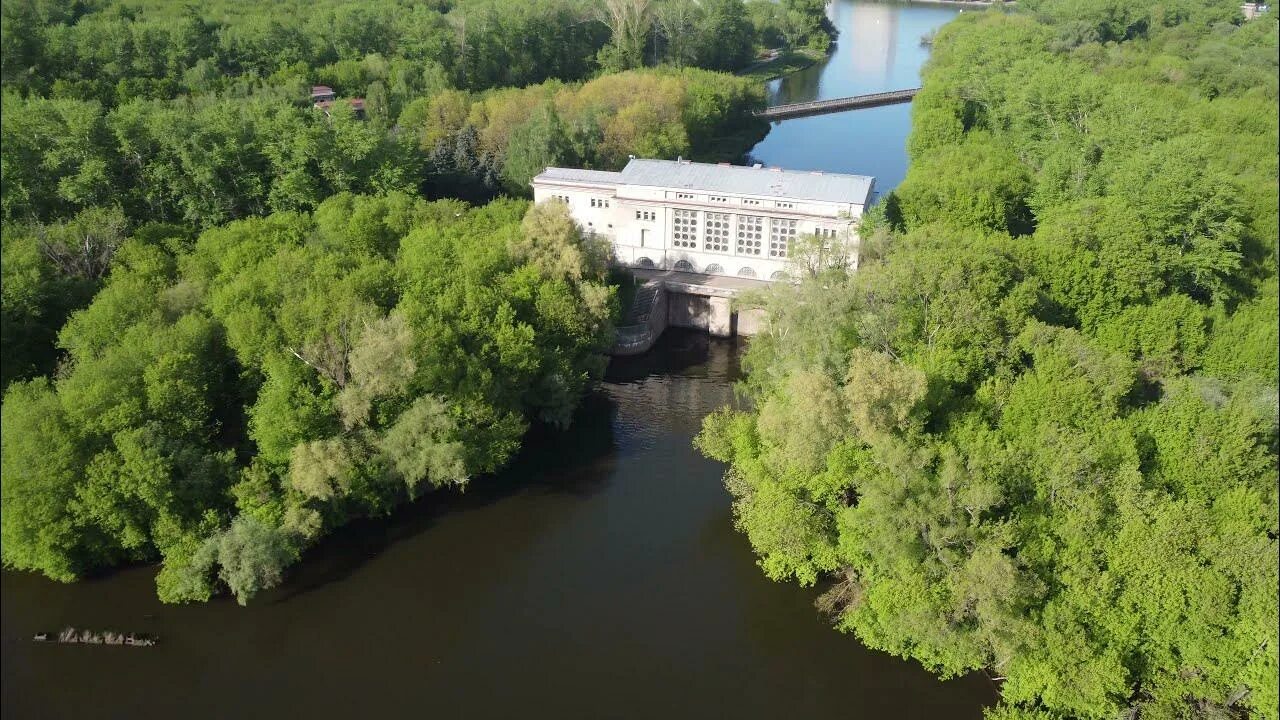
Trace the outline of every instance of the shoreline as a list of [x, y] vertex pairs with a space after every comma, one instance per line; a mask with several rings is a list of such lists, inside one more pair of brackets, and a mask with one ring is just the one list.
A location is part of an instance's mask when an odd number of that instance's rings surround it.
[[741, 77], [752, 78], [765, 83], [808, 68], [829, 57], [835, 46], [834, 40], [827, 52], [816, 51], [805, 48], [797, 50], [788, 50], [769, 60], [757, 63], [737, 71], [733, 74]]
[[982, 8], [987, 8], [999, 5], [1016, 6], [1016, 1], [992, 0], [891, 0], [895, 4], [904, 4], [908, 5], [917, 4], [922, 4], [944, 6], [952, 6]]

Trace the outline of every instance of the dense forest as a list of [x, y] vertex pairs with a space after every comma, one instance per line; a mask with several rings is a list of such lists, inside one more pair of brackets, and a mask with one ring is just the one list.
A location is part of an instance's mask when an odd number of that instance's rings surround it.
[[824, 586], [819, 608], [868, 646], [918, 661], [945, 678], [983, 669], [997, 682], [1002, 698], [991, 719], [1278, 717], [1277, 502], [1277, 22], [1274, 14], [1245, 23], [1235, 2], [1118, 3], [1111, 0], [1023, 0], [1016, 11], [968, 12], [939, 32], [913, 112], [909, 176], [863, 223], [858, 272], [826, 270], [758, 299], [773, 319], [768, 333], [754, 338], [744, 359], [743, 408], [710, 415], [697, 442], [706, 454], [731, 464], [726, 480], [737, 518], [769, 578]]
[[[3, 222], [0, 377], [3, 388], [3, 564], [67, 581], [120, 563], [162, 561], [158, 591], [165, 601], [204, 600], [224, 587], [246, 602], [326, 532], [355, 516], [385, 513], [432, 487], [459, 486], [509, 460], [532, 422], [564, 426], [602, 365], [618, 300], [603, 274], [608, 256], [563, 213], [501, 196], [526, 197], [530, 178], [550, 163], [618, 169], [631, 154], [727, 158], [744, 151], [766, 127], [751, 114], [765, 102], [759, 82], [723, 72], [749, 66], [764, 47], [825, 48], [831, 35], [820, 0], [642, 0], [211, 2], [13, 0], [3, 4], [0, 218]], [[340, 98], [330, 109], [312, 107], [311, 85], [330, 85]]]
[[[72, 3], [17, 0], [3, 4], [3, 105], [0, 109], [0, 216], [4, 224], [4, 286], [0, 383], [52, 372], [62, 354], [53, 341], [65, 320], [101, 287], [115, 247], [153, 221], [180, 226], [189, 234], [244, 218], [283, 212], [310, 212], [335, 193], [375, 194], [397, 192], [482, 203], [504, 194], [527, 197], [529, 179], [549, 163], [618, 169], [631, 154], [725, 160], [738, 155], [766, 130], [751, 114], [765, 102], [758, 82], [700, 68], [733, 68], [749, 61], [754, 48], [773, 43], [823, 44], [828, 37], [820, 2], [793, 0], [778, 5], [731, 2], [539, 0], [510, 7], [483, 0], [456, 3], [330, 2], [317, 4], [220, 2], [201, 9], [169, 3]], [[632, 70], [614, 72], [600, 59], [622, 42], [614, 15], [630, 11], [643, 21], [638, 44], [645, 51]], [[343, 99], [328, 113], [311, 107], [311, 84], [327, 83], [343, 98], [364, 96], [362, 113]], [[741, 52], [725, 60], [726, 42]]]
[[119, 247], [104, 285], [87, 308], [73, 314], [56, 339], [68, 355], [55, 377], [13, 382], [3, 402], [4, 563], [65, 581], [119, 562], [164, 559], [157, 583], [162, 600], [208, 599], [218, 577], [242, 602], [280, 579], [281, 571], [322, 534], [355, 515], [381, 514], [433, 487], [464, 485], [473, 475], [492, 472], [511, 457], [531, 420], [566, 425], [588, 383], [599, 374], [610, 335], [615, 292], [603, 282], [608, 249], [583, 239], [564, 207], [503, 200], [475, 209], [456, 201], [429, 202], [396, 192], [374, 197], [341, 193], [323, 202], [314, 213], [279, 213], [211, 228], [192, 242], [172, 228], [152, 225]]

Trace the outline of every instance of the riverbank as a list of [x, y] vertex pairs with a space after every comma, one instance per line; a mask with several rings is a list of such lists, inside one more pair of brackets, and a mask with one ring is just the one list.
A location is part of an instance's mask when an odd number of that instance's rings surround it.
[[826, 58], [829, 53], [808, 48], [786, 50], [771, 59], [748, 67], [735, 73], [736, 75], [753, 79], [763, 83], [807, 68]]

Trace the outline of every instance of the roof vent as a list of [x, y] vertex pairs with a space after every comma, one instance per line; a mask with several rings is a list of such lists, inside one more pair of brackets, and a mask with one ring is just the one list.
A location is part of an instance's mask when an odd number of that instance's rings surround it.
[[726, 167], [731, 166], [731, 163], [725, 162], [719, 162], [718, 165], [721, 166]]
[[811, 174], [816, 175], [824, 175], [823, 171], [819, 170], [814, 170], [816, 171], [811, 171]]
[[680, 155], [678, 155], [677, 158], [677, 162], [679, 163], [683, 163], [683, 157]]
[[775, 172], [781, 172], [783, 168], [777, 167], [770, 167], [769, 170]]
[[755, 169], [760, 169], [764, 166], [760, 163], [756, 163], [751, 166]]

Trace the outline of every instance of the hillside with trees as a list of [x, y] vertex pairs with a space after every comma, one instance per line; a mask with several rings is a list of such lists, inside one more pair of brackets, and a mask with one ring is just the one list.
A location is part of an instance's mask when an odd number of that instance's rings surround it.
[[736, 518], [769, 578], [824, 586], [819, 608], [868, 646], [919, 662], [944, 678], [981, 670], [996, 680], [1003, 699], [991, 718], [1278, 717], [1277, 500], [1277, 23], [1274, 14], [1244, 23], [1235, 3], [1168, 1], [1152, 4], [1022, 1], [1018, 10], [966, 13], [939, 33], [913, 113], [909, 176], [863, 223], [858, 272], [827, 270], [758, 299], [773, 319], [767, 333], [754, 338], [744, 359], [743, 407], [710, 415], [697, 442], [706, 454], [726, 462]]

